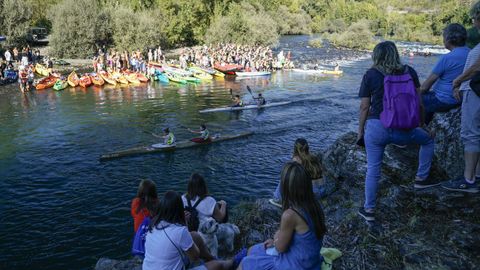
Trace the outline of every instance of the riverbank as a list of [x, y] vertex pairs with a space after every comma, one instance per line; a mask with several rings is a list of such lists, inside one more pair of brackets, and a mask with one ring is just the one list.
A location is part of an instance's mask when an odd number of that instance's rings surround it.
[[[379, 190], [380, 197], [378, 214], [380, 220], [375, 223], [365, 223], [356, 212], [363, 202], [364, 186], [363, 181], [366, 169], [366, 158], [365, 151], [355, 146], [356, 133], [350, 132], [343, 135], [321, 155], [326, 184], [330, 187], [330, 194], [321, 202], [326, 216], [328, 232], [324, 240], [324, 247], [332, 247], [341, 250], [344, 255], [334, 262], [334, 269], [475, 269], [480, 263], [480, 238], [477, 234], [480, 230], [480, 196], [473, 194], [464, 194], [447, 191], [439, 187], [419, 191], [413, 190], [413, 180], [415, 176], [418, 147], [399, 149], [392, 146], [387, 146], [382, 171], [382, 180]], [[239, 226], [241, 233], [236, 244], [237, 248], [253, 245], [271, 237], [278, 228], [281, 214], [280, 209], [268, 203], [267, 199], [259, 199], [255, 201], [239, 203], [233, 210], [231, 221]], [[431, 173], [433, 177], [444, 180], [458, 176], [462, 171], [461, 145], [459, 134], [460, 110], [436, 116], [433, 126], [437, 133], [436, 141], [437, 149], [436, 156]], [[100, 259], [95, 270], [122, 270], [139, 269], [140, 262], [135, 260], [119, 261]]]

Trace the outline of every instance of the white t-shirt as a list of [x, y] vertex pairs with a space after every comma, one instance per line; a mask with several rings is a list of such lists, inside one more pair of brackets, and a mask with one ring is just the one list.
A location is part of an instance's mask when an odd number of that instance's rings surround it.
[[13, 59], [11, 59], [11, 54], [8, 50], [4, 53], [5, 59], [8, 63], [9, 62]]
[[[207, 196], [202, 200], [196, 208], [196, 209], [198, 213], [199, 220], [203, 220], [205, 219], [213, 216], [213, 213], [217, 203], [215, 199], [211, 196]], [[184, 208], [188, 206], [188, 203], [185, 195], [186, 194], [182, 195], [182, 200], [184, 204]], [[197, 196], [195, 199], [191, 201], [191, 205], [193, 206], [199, 198]]]
[[[471, 50], [470, 51], [467, 57], [467, 59], [464, 67], [464, 71], [465, 71], [473, 65], [480, 57], [480, 44], [478, 44]], [[462, 91], [471, 90], [470, 84], [470, 80], [463, 82], [460, 87], [461, 92]]]
[[[187, 227], [179, 225], [166, 223], [162, 221], [157, 227], [169, 225], [168, 227], [163, 230], [155, 229], [151, 232], [148, 232], [146, 236], [145, 249], [145, 257], [143, 261], [142, 270], [182, 270], [184, 263], [178, 249], [186, 251], [193, 246], [193, 240], [189, 232]], [[185, 252], [182, 256], [186, 257]]]

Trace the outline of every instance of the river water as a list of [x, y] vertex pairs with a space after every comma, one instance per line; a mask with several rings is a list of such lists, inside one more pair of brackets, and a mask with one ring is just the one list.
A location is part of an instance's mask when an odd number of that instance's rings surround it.
[[[340, 61], [345, 75], [338, 77], [309, 75], [287, 71], [276, 72], [271, 77], [239, 80], [231, 78], [193, 85], [166, 85], [155, 82], [137, 87], [111, 88], [68, 89], [61, 92], [50, 90], [21, 94], [16, 85], [0, 87], [0, 269], [91, 269], [100, 257], [124, 259], [129, 257], [133, 228], [129, 207], [141, 179], [150, 179], [156, 182], [160, 194], [172, 189], [181, 192], [186, 191], [186, 182], [192, 172], [198, 172], [206, 177], [211, 194], [232, 206], [240, 201], [269, 196], [277, 183], [282, 164], [290, 159], [294, 140], [299, 137], [306, 137], [313, 151], [322, 151], [344, 132], [356, 130], [358, 100], [356, 96], [362, 76], [371, 63], [369, 59], [347, 61], [352, 57], [358, 59], [353, 53], [326, 49], [307, 48], [308, 36], [283, 37], [278, 49], [292, 50], [292, 57], [298, 61], [323, 64]], [[140, 156], [99, 163], [99, 156], [107, 152], [158, 142], [149, 132], [161, 133], [163, 127], [169, 126], [180, 140], [193, 137], [184, 127], [196, 128], [201, 123], [207, 123], [213, 133], [228, 134], [249, 130], [255, 133], [250, 137], [192, 149], [186, 149], [170, 153]], [[229, 87], [248, 101], [251, 97], [245, 88], [248, 84], [255, 93], [261, 92], [270, 101], [295, 101], [290, 105], [263, 110], [226, 113], [200, 114], [197, 110], [227, 105], [230, 101]], [[423, 80], [437, 58], [416, 57], [403, 59], [416, 68]]]

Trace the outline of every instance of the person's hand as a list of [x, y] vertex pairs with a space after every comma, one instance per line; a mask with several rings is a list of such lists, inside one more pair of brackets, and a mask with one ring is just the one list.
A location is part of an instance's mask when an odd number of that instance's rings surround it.
[[455, 99], [459, 102], [461, 102], [462, 99], [461, 96], [459, 87], [455, 87], [453, 91], [453, 95]]
[[274, 241], [273, 239], [269, 239], [265, 241], [264, 244], [265, 249], [269, 248], [274, 246]]
[[457, 88], [459, 88], [462, 82], [461, 80], [455, 79], [454, 81], [453, 79], [452, 85], [454, 89]]
[[184, 211], [185, 219], [187, 223], [190, 219], [191, 215], [191, 213], [189, 211]]
[[221, 205], [227, 206], [225, 205], [227, 205], [226, 201], [222, 200], [221, 200], [217, 202]]

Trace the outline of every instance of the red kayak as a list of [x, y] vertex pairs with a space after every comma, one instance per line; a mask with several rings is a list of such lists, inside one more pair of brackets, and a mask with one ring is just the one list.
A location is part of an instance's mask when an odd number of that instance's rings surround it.
[[80, 78], [79, 85], [82, 87], [86, 88], [87, 87], [91, 85], [92, 83], [92, 81], [90, 77], [91, 76], [85, 75], [81, 77]]
[[235, 72], [243, 70], [243, 66], [242, 65], [228, 64], [218, 64], [218, 63], [214, 65], [214, 67], [215, 69], [223, 73], [230, 75], [235, 75]]

